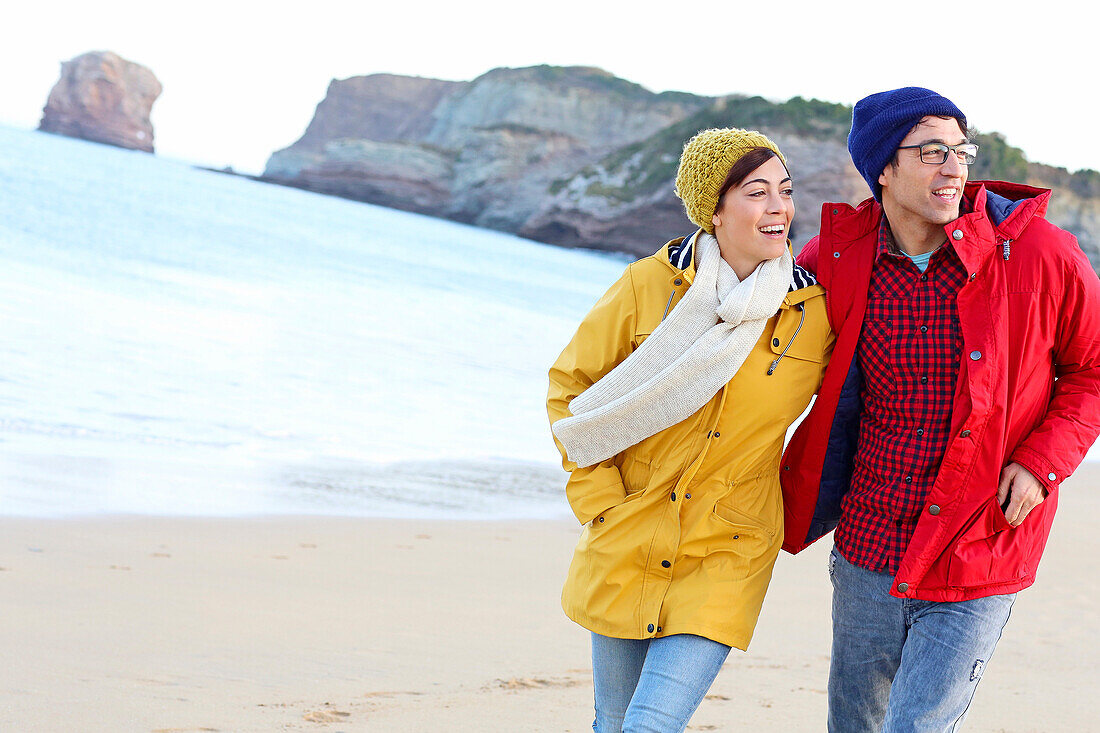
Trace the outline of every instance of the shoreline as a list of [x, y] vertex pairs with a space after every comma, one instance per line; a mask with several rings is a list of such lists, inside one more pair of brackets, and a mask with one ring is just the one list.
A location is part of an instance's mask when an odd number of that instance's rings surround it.
[[[434, 520], [280, 516], [237, 518], [123, 516], [62, 519], [0, 518], [0, 590], [7, 619], [0, 636], [9, 663], [0, 666], [0, 729], [27, 731], [466, 731], [578, 731], [592, 722], [588, 633], [565, 618], [559, 607], [560, 589], [580, 527], [573, 520]], [[1086, 730], [1100, 714], [1092, 690], [1100, 679], [1093, 663], [1100, 649], [1092, 631], [1100, 620], [1094, 597], [1092, 560], [1100, 546], [1089, 524], [1100, 508], [1100, 467], [1085, 466], [1063, 486], [1055, 526], [1035, 586], [1022, 592], [970, 712], [965, 730], [975, 733]], [[733, 652], [688, 730], [823, 731], [829, 648], [829, 587], [826, 570], [827, 539], [795, 557], [782, 553], [749, 653]]]

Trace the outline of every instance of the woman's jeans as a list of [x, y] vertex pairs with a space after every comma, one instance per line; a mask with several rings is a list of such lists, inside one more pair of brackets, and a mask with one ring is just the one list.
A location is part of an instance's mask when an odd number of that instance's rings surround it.
[[681, 634], [642, 640], [612, 638], [592, 633], [593, 672], [596, 716], [592, 728], [599, 733], [681, 733], [703, 699], [730, 651], [729, 647], [697, 635]]
[[959, 602], [936, 602], [894, 597], [888, 593], [894, 578], [888, 573], [874, 572], [852, 565], [833, 547], [828, 566], [833, 586], [833, 641], [829, 688], [829, 733], [943, 733], [957, 731], [962, 724], [983, 671], [994, 650], [1010, 614], [1015, 594], [996, 595]]

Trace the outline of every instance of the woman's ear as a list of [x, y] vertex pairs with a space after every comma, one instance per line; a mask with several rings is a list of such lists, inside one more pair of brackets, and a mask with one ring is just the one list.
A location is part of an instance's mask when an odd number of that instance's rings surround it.
[[721, 221], [717, 213], [715, 213], [712, 217], [712, 224], [717, 227], [721, 225]]

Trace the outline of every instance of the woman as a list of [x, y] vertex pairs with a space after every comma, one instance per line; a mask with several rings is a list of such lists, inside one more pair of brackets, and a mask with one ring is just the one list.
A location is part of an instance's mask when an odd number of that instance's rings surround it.
[[782, 540], [782, 504], [778, 471], [785, 433], [818, 389], [833, 339], [826, 319], [824, 290], [793, 262], [787, 239], [794, 210], [790, 177], [777, 146], [757, 131], [710, 128], [684, 145], [675, 188], [698, 232], [668, 243], [652, 256], [633, 263], [588, 314], [550, 371], [548, 413], [569, 479], [566, 491], [573, 510], [584, 526], [562, 594], [566, 615], [591, 632], [597, 731], [683, 731], [732, 647], [747, 649]]

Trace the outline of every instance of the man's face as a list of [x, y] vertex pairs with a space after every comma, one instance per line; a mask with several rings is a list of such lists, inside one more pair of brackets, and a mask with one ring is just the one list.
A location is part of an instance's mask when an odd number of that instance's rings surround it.
[[[901, 216], [917, 218], [931, 224], [944, 225], [958, 218], [963, 190], [968, 174], [968, 167], [960, 162], [957, 155], [951, 152], [944, 163], [937, 165], [922, 162], [919, 149], [912, 148], [897, 150], [897, 165], [888, 164], [878, 180], [882, 188], [882, 199], [884, 206]], [[967, 141], [956, 119], [929, 116], [922, 119], [912, 131], [904, 138], [899, 147], [938, 142], [953, 146]]]

